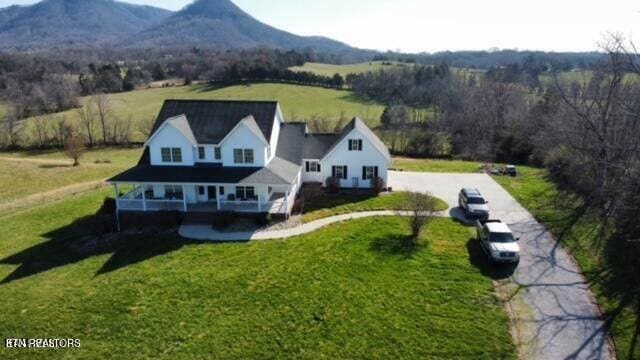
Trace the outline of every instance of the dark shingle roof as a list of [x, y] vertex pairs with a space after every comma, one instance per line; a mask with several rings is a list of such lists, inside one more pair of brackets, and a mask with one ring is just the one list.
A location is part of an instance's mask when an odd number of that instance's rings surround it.
[[276, 152], [276, 156], [295, 164], [301, 164], [303, 156], [303, 148], [305, 144], [305, 137], [306, 123], [284, 123], [281, 127]]
[[277, 109], [277, 101], [243, 101], [209, 100], [166, 100], [163, 105], [152, 130], [151, 135], [168, 119], [181, 115], [185, 115], [190, 128], [199, 144], [218, 144], [240, 121], [252, 115], [258, 127], [266, 139], [270, 139], [274, 119]]
[[303, 150], [302, 157], [306, 159], [322, 159], [332, 146], [339, 140], [340, 134], [307, 134], [305, 137], [304, 149]]
[[[146, 164], [134, 167], [108, 180], [110, 182], [125, 182], [174, 183], [200, 184], [213, 183], [234, 184], [238, 183], [251, 184], [291, 184], [295, 178], [295, 175], [292, 179], [288, 172], [279, 175], [271, 166], [265, 168], [251, 167], [225, 167], [212, 165], [184, 166], [155, 166]], [[283, 175], [289, 177], [290, 179], [283, 178]]]

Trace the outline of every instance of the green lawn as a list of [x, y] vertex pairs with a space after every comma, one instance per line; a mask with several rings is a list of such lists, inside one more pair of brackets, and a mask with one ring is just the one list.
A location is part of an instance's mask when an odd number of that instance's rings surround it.
[[478, 162], [455, 160], [420, 159], [398, 157], [394, 157], [392, 167], [399, 170], [408, 171], [427, 172], [450, 173], [463, 173], [480, 172], [482, 164]]
[[[137, 90], [130, 92], [109, 95], [114, 117], [125, 119], [131, 117], [134, 123], [150, 119], [155, 119], [165, 99], [213, 99], [236, 100], [276, 100], [280, 102], [287, 120], [306, 120], [314, 115], [326, 117], [332, 119], [338, 119], [343, 115], [349, 119], [355, 116], [359, 116], [372, 126], [377, 126], [384, 107], [369, 101], [358, 99], [350, 91], [329, 89], [324, 88], [284, 84], [255, 84], [246, 86], [242, 85], [222, 88], [211, 88], [204, 85], [197, 85]], [[71, 121], [78, 121], [77, 111], [72, 110], [61, 113], [51, 115], [47, 117], [57, 117], [64, 116]], [[144, 136], [137, 131], [138, 126], [134, 126], [134, 140], [141, 141], [146, 140]], [[80, 99], [85, 104], [89, 98]], [[29, 124], [25, 132], [29, 135]]]
[[[0, 153], [0, 157], [24, 158], [25, 161], [9, 161], [0, 159], [0, 205], [34, 194], [45, 192], [70, 185], [104, 179], [117, 174], [134, 165], [139, 159], [141, 153], [140, 149], [98, 149], [87, 152], [81, 159], [81, 165], [77, 167], [70, 166], [71, 162], [61, 151], [47, 152], [38, 152]], [[68, 164], [59, 163], [60, 160], [69, 161]], [[33, 158], [38, 161], [26, 161]], [[105, 159], [111, 163], [104, 163]]]
[[301, 66], [296, 66], [289, 69], [293, 71], [302, 71], [311, 72], [316, 74], [330, 77], [337, 73], [344, 77], [348, 74], [352, 73], [356, 74], [383, 69], [389, 69], [413, 65], [396, 62], [386, 62], [385, 66], [382, 61], [374, 61], [370, 62], [365, 62], [361, 63], [340, 65], [308, 62]]
[[0, 219], [0, 305], [3, 309], [0, 332], [8, 337], [61, 337], [80, 338], [82, 346], [76, 350], [0, 349], [0, 357], [8, 359], [66, 357], [84, 359], [107, 358], [348, 358], [516, 358], [509, 330], [509, 319], [495, 296], [492, 281], [481, 274], [481, 257], [468, 229], [449, 219], [436, 219], [423, 234], [422, 244], [411, 253], [397, 251], [396, 242], [409, 234], [408, 220], [400, 218], [371, 218], [339, 224], [290, 240], [230, 244], [190, 243], [168, 235], [131, 235], [107, 247], [80, 246], [91, 226], [72, 226], [73, 222], [86, 224], [87, 219], [77, 220], [97, 211], [107, 192], [99, 191]]
[[[627, 267], [625, 244], [615, 240], [607, 242], [606, 233], [602, 239], [600, 226], [601, 220], [597, 215], [583, 208], [583, 201], [578, 197], [568, 192], [560, 190], [549, 178], [546, 170], [537, 168], [519, 167], [520, 174], [517, 178], [505, 177], [494, 177], [506, 189], [541, 222], [570, 250], [587, 278], [592, 284], [591, 288], [594, 292], [606, 316], [611, 316], [613, 319], [611, 332], [616, 346], [616, 351], [620, 359], [640, 359], [640, 340], [638, 332], [640, 328], [640, 314], [633, 311], [633, 303], [628, 303], [625, 298], [634, 298], [628, 291], [634, 287], [629, 285], [638, 282], [637, 269]], [[631, 348], [636, 336], [635, 350]]]
[[[382, 210], [401, 210], [406, 209], [407, 197], [405, 192], [396, 192], [389, 194], [384, 194], [376, 196], [363, 194], [338, 194], [334, 195], [328, 194], [306, 201], [304, 209], [305, 213], [302, 217], [303, 222], [309, 222], [323, 218], [337, 215], [355, 212]], [[448, 206], [447, 203], [440, 199], [436, 199], [438, 206], [437, 211], [447, 210]]]

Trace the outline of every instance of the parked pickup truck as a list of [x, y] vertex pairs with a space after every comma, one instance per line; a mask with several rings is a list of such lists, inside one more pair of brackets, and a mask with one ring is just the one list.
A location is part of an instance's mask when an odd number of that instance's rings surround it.
[[514, 237], [510, 229], [506, 224], [499, 220], [483, 220], [481, 219], [476, 222], [477, 237], [483, 250], [487, 255], [489, 262], [499, 262], [518, 263], [520, 258], [520, 249], [517, 242], [519, 239]]

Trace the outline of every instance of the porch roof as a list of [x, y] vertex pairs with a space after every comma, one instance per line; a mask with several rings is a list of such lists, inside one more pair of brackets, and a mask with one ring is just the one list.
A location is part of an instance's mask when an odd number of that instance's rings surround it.
[[253, 167], [227, 167], [211, 165], [181, 166], [157, 166], [145, 164], [140, 164], [108, 180], [113, 183], [182, 183], [205, 184], [211, 183], [234, 184], [254, 184], [287, 185], [294, 182], [300, 168], [287, 161], [276, 158], [265, 168]]

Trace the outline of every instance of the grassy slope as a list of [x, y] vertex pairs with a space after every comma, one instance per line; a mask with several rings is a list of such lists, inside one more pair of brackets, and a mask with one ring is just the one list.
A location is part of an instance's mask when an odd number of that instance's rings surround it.
[[394, 157], [392, 166], [393, 168], [405, 171], [430, 172], [451, 173], [479, 172], [480, 170], [481, 163], [468, 161], [454, 160], [419, 159], [399, 157]]
[[[107, 178], [116, 174], [132, 166], [140, 159], [140, 149], [101, 149], [87, 152], [81, 160], [81, 165], [77, 167], [57, 163], [35, 162], [23, 161], [25, 162], [8, 161], [0, 159], [0, 204], [5, 203], [30, 195], [48, 191], [65, 186]], [[69, 160], [62, 152], [41, 152], [0, 153], [0, 157], [35, 159], [44, 161], [49, 160]], [[112, 163], [102, 163], [96, 164], [95, 161], [101, 161], [109, 159]]]
[[[313, 115], [319, 115], [338, 120], [342, 114], [347, 117], [359, 116], [373, 126], [377, 125], [384, 107], [370, 102], [359, 100], [349, 91], [283, 84], [256, 84], [248, 86], [234, 86], [217, 89], [213, 89], [203, 85], [198, 85], [140, 90], [110, 95], [114, 116], [123, 119], [132, 118], [134, 122], [156, 117], [165, 99], [203, 99], [248, 100], [279, 100], [287, 120], [302, 120], [307, 119]], [[58, 117], [63, 116], [72, 121], [78, 121], [78, 115], [74, 109], [66, 112], [50, 115], [48, 117]], [[142, 134], [136, 132], [135, 140], [144, 141]], [[86, 103], [89, 98], [82, 98], [81, 102]]]
[[[494, 178], [539, 220], [547, 226], [550, 230], [572, 253], [585, 275], [590, 281], [599, 303], [607, 315], [613, 314], [619, 306], [621, 297], [625, 295], [628, 284], [627, 277], [634, 274], [616, 274], [614, 263], [621, 261], [624, 257], [612, 250], [604, 247], [605, 241], [600, 240], [600, 228], [596, 225], [600, 220], [593, 213], [581, 211], [582, 201], [575, 196], [562, 191], [549, 179], [546, 171], [542, 169], [520, 167], [521, 176], [516, 178], [500, 177]], [[630, 306], [626, 306], [613, 322], [611, 330], [619, 358], [628, 358], [632, 351], [631, 346], [636, 327], [636, 316]], [[640, 346], [636, 345], [634, 359], [640, 359]]]
[[[20, 279], [0, 284], [0, 305], [4, 309], [0, 332], [16, 337], [79, 337], [83, 343], [81, 349], [57, 350], [55, 355], [79, 358], [155, 358], [159, 357], [198, 358], [214, 356], [225, 358], [263, 358], [267, 357], [334, 358], [514, 358], [516, 353], [509, 333], [509, 320], [494, 296], [492, 282], [470, 263], [467, 248], [470, 231], [449, 219], [438, 219], [431, 224], [424, 235], [430, 242], [428, 248], [422, 246], [410, 257], [392, 252], [389, 245], [409, 232], [406, 219], [394, 218], [366, 219], [335, 225], [309, 235], [284, 241], [257, 242], [248, 244], [186, 244], [166, 236], [151, 238], [128, 238], [117, 252], [91, 256], [72, 251], [68, 243], [76, 240], [65, 228], [77, 218], [95, 212], [106, 192], [96, 192], [0, 220], [0, 280], [12, 274]], [[52, 351], [2, 349], [0, 358], [51, 358]]]
[[[385, 194], [377, 196], [363, 195], [353, 195], [341, 194], [333, 196], [329, 195], [316, 198], [306, 202], [302, 219], [304, 223], [331, 216], [355, 212], [382, 210], [398, 210], [407, 209], [403, 206], [407, 201], [406, 193], [402, 192], [395, 192], [397, 193]], [[447, 210], [448, 204], [442, 200], [436, 198], [438, 211]]]
[[374, 61], [372, 62], [366, 62], [354, 64], [337, 65], [333, 64], [316, 63], [308, 62], [303, 65], [290, 68], [293, 71], [305, 71], [314, 73], [319, 75], [332, 76], [337, 73], [345, 77], [347, 74], [352, 73], [356, 74], [383, 69], [389, 69], [404, 66], [411, 66], [411, 65], [395, 62], [391, 62], [391, 65], [382, 65], [383, 61]]

